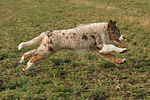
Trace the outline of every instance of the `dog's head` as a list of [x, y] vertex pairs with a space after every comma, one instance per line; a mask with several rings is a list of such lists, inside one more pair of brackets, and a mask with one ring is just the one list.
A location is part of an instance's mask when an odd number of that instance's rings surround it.
[[125, 40], [125, 37], [120, 33], [120, 29], [119, 28], [116, 24], [116, 21], [109, 20], [111, 21], [108, 22], [108, 26], [109, 40], [120, 44], [121, 44], [121, 41]]

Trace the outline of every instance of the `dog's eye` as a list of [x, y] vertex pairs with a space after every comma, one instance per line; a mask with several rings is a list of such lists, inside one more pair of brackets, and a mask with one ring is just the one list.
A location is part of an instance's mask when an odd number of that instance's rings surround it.
[[120, 34], [119, 30], [117, 30], [113, 32], [117, 35], [121, 35]]

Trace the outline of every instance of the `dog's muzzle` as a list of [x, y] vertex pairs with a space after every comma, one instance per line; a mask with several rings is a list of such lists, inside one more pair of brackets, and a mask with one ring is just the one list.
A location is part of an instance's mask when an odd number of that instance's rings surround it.
[[125, 40], [125, 38], [122, 34], [119, 38], [120, 42], [121, 41]]
[[125, 38], [122, 34], [119, 38], [120, 39], [115, 39], [116, 42], [120, 44], [121, 44], [121, 41], [125, 40]]

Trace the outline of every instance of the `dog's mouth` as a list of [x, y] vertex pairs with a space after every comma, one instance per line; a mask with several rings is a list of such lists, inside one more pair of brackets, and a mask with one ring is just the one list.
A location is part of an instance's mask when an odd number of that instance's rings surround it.
[[115, 39], [115, 43], [116, 42], [119, 44], [123, 43], [121, 41], [125, 40], [125, 38], [122, 34], [119, 38], [120, 39]]
[[119, 44], [123, 43], [118, 39], [115, 39], [115, 41]]

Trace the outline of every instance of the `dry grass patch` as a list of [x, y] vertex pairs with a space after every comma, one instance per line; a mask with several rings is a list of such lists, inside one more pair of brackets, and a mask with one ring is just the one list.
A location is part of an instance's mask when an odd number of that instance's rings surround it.
[[150, 23], [150, 19], [146, 17], [142, 17], [130, 16], [129, 15], [127, 16], [120, 17], [120, 23], [122, 19], [124, 21], [127, 23], [133, 24], [133, 23], [135, 24], [130, 26], [133, 27], [133, 26], [137, 28], [141, 28], [145, 30], [149, 30], [150, 32], [150, 27], [149, 29]]
[[73, 3], [79, 5], [90, 6], [96, 9], [109, 10], [107, 11], [115, 10], [119, 10], [119, 8], [113, 6], [109, 6], [105, 4], [96, 3], [98, 4], [96, 4], [92, 2], [89, 0], [70, 0], [67, 2]]

